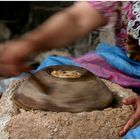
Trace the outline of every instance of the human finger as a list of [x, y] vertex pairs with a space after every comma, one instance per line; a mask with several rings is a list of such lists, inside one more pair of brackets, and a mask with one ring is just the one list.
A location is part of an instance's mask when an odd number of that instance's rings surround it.
[[131, 117], [128, 121], [120, 132], [120, 134], [119, 132], [120, 136], [124, 135], [129, 129], [135, 126], [138, 122], [140, 118], [140, 114], [138, 110], [136, 110], [136, 111]]
[[133, 96], [123, 99], [122, 103], [126, 105], [128, 105], [135, 104], [137, 100], [137, 96]]

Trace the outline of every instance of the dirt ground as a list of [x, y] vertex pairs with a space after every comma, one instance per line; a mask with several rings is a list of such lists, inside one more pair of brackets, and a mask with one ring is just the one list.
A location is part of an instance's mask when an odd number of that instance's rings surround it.
[[86, 139], [95, 138], [120, 138], [118, 134], [118, 133], [131, 114], [131, 109], [126, 108], [124, 107], [125, 108], [121, 108], [113, 109], [109, 108], [103, 111], [84, 112], [80, 113], [76, 113], [74, 114], [61, 112], [61, 113], [52, 112], [34, 111], [23, 112], [18, 115], [14, 116], [10, 121], [7, 126], [7, 129], [9, 133], [10, 138], [15, 139], [29, 139], [27, 138], [34, 139], [44, 139], [44, 138], [48, 139], [55, 138], [55, 139], [59, 138], [63, 139], [67, 138], [72, 139], [70, 138], [77, 139], [82, 138]]
[[[112, 139], [116, 138], [120, 138], [118, 134], [120, 130], [124, 125], [127, 121], [132, 113], [133, 113], [133, 109], [132, 106], [126, 106], [121, 104], [121, 102], [120, 102], [118, 107], [114, 108], [108, 108], [104, 110], [100, 111], [84, 112], [79, 113], [75, 113], [59, 112], [61, 113], [53, 112], [46, 112], [37, 110], [35, 111], [26, 111], [22, 109], [20, 109], [20, 113], [18, 114], [14, 114], [12, 117], [12, 112], [13, 108], [11, 105], [12, 103], [10, 99], [12, 92], [9, 95], [5, 93], [1, 100], [0, 106], [0, 121], [3, 120], [3, 124], [4, 124], [4, 120], [3, 119], [6, 115], [7, 112], [7, 121], [1, 130], [0, 133], [1, 138], [23, 139], [21, 138], [27, 139], [56, 138], [56, 139], [63, 138], [74, 138], [72, 139], [79, 138], [85, 139], [88, 138], [112, 138]], [[120, 99], [135, 95], [131, 90], [127, 89], [125, 89], [115, 84], [105, 81], [107, 85], [119, 98]]]

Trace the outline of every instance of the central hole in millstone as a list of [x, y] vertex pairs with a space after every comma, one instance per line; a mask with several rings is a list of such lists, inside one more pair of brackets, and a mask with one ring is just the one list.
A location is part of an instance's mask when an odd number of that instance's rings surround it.
[[83, 75], [78, 71], [76, 70], [53, 70], [51, 73], [52, 76], [60, 78], [79, 78]]

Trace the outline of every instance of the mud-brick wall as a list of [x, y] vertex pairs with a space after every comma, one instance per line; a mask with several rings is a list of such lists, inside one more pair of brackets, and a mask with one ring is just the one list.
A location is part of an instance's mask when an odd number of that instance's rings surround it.
[[[45, 20], [46, 20], [51, 16], [57, 12], [62, 10], [67, 7], [72, 5], [75, 2], [69, 1], [27, 1], [21, 2], [23, 1], [14, 1], [10, 2], [6, 1], [7, 2], [0, 2], [0, 21], [5, 24], [7, 25], [7, 26], [10, 30], [11, 34], [11, 38], [19, 36], [28, 31], [33, 29], [40, 24]], [[66, 49], [74, 56], [79, 56], [89, 51], [94, 49], [98, 42], [99, 42], [98, 33], [97, 31], [93, 31], [95, 32], [91, 33], [87, 36], [69, 45], [68, 48], [66, 45]], [[3, 11], [1, 7], [5, 7]]]

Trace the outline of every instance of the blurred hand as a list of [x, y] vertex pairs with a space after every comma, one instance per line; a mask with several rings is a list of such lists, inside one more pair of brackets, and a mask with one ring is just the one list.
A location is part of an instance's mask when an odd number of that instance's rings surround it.
[[24, 63], [28, 58], [28, 57], [33, 51], [33, 47], [29, 41], [22, 39], [18, 40], [16, 40], [8, 41], [2, 44], [0, 44], [0, 75], [5, 76], [16, 76], [20, 74], [22, 72], [27, 70], [28, 69], [25, 65]]
[[131, 96], [133, 97], [129, 97], [123, 100], [123, 104], [128, 105], [133, 105], [133, 106], [135, 110], [135, 112], [128, 121], [120, 132], [120, 136], [123, 136], [130, 128], [134, 128], [138, 126], [139, 124], [140, 126], [140, 96]]

